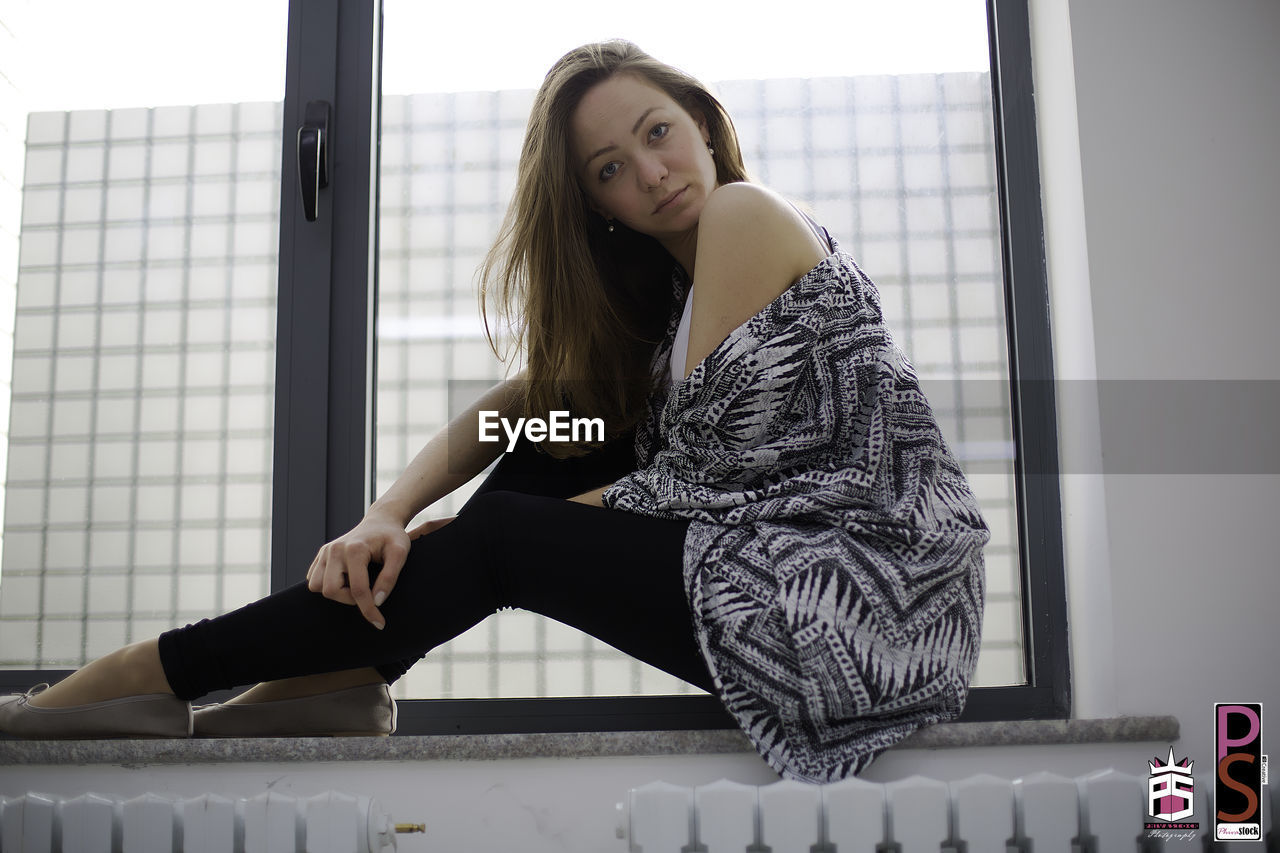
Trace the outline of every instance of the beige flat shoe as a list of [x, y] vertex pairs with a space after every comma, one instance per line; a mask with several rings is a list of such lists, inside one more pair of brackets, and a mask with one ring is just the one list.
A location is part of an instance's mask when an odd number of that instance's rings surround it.
[[396, 725], [396, 706], [385, 683], [359, 686], [307, 697], [245, 704], [216, 704], [195, 707], [193, 714], [194, 737], [289, 737], [312, 736], [385, 736], [394, 732]]
[[0, 733], [30, 739], [168, 738], [188, 738], [192, 731], [192, 716], [190, 704], [169, 694], [153, 694], [128, 697], [62, 708], [32, 707], [29, 700], [50, 686], [42, 683], [22, 694], [0, 697]]

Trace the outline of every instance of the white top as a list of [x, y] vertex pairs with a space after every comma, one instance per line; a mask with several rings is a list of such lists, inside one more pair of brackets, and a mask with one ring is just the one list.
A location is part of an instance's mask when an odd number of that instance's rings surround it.
[[687, 358], [690, 332], [692, 301], [692, 285], [686, 295], [682, 316], [674, 339], [670, 357], [670, 371], [672, 384], [677, 383], [684, 379], [684, 369]]

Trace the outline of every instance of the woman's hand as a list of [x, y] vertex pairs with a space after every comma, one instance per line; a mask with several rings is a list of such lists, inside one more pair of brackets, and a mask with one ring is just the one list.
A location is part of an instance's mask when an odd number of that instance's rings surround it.
[[[391, 592], [408, 555], [411, 538], [402, 525], [390, 518], [370, 513], [348, 533], [326, 544], [320, 548], [307, 573], [308, 590], [321, 593], [329, 599], [358, 607], [366, 620], [381, 631], [386, 624], [378, 608]], [[369, 565], [373, 562], [382, 563], [382, 569], [371, 589], [369, 580]]]
[[426, 521], [409, 531], [408, 535], [411, 540], [415, 540], [428, 533], [433, 532], [446, 525], [456, 518], [456, 516], [452, 516]]
[[604, 507], [602, 494], [614, 485], [612, 483], [598, 488], [566, 499], [571, 501], [580, 503], [591, 506]]

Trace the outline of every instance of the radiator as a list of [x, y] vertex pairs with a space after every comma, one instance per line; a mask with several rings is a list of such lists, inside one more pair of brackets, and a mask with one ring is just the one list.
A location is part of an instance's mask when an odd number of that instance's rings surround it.
[[329, 791], [307, 799], [270, 792], [250, 799], [231, 799], [211, 794], [181, 800], [151, 793], [127, 800], [93, 793], [69, 799], [34, 793], [11, 799], [0, 797], [0, 851], [8, 853], [112, 853], [119, 850], [128, 853], [296, 853], [372, 853], [396, 847], [396, 832], [424, 832], [421, 824], [394, 824], [374, 800]]
[[[1145, 832], [1147, 779], [1108, 770], [1073, 779], [1043, 772], [1012, 781], [983, 774], [949, 784], [918, 776], [883, 784], [853, 779], [823, 786], [787, 781], [757, 787], [722, 781], [691, 789], [660, 782], [632, 789], [618, 806], [617, 837], [628, 840], [630, 853], [949, 853], [1153, 853], [1157, 851], [1227, 851], [1228, 845], [1211, 842], [1213, 827], [1206, 794], [1212, 791], [1212, 777], [1196, 778], [1194, 816], [1186, 820], [1200, 824], [1193, 838], [1158, 838]], [[1265, 844], [1231, 844], [1230, 850], [1280, 852], [1280, 834], [1271, 825], [1280, 791], [1270, 785], [1263, 800]]]

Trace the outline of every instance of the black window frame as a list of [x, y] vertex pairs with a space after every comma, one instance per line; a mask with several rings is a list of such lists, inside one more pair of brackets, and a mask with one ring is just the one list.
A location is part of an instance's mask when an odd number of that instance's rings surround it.
[[[373, 496], [374, 309], [377, 287], [378, 152], [381, 92], [382, 0], [290, 0], [283, 134], [273, 491], [271, 590], [302, 581], [316, 548], [357, 524]], [[1068, 718], [1070, 711], [1070, 682], [1055, 399], [1027, 0], [987, 0], [995, 142], [1012, 403], [1026, 685], [973, 688], [961, 721]], [[428, 699], [399, 701], [399, 734], [452, 734], [730, 729], [737, 726], [715, 697], [702, 695], [509, 699]], [[330, 104], [329, 186], [320, 192], [317, 220], [306, 221], [300, 202], [297, 133], [312, 100]], [[57, 681], [69, 670], [11, 670], [0, 672], [0, 689], [22, 689], [35, 679]]]
[[[1070, 707], [1065, 591], [1057, 460], [1057, 436], [1027, 0], [987, 0], [1004, 281], [1010, 358], [1023, 606], [1026, 685], [973, 688], [962, 721], [1067, 718]], [[357, 240], [354, 247], [333, 246], [334, 277], [347, 290], [331, 292], [330, 316], [347, 319], [345, 325], [330, 324], [327, 346], [331, 376], [322, 377], [305, 368], [319, 364], [325, 348], [319, 335], [297, 343], [315, 354], [293, 360], [304, 372], [277, 371], [277, 394], [299, 395], [298, 411], [319, 412], [319, 390], [328, 388], [328, 448], [323, 458], [310, 431], [291, 431], [277, 406], [276, 515], [274, 521], [273, 584], [300, 580], [317, 546], [356, 524], [373, 494], [360, 488], [362, 472], [373, 470], [364, 430], [372, 404], [372, 363], [359, 360], [369, 349], [364, 311], [372, 311], [376, 270], [360, 289], [355, 266], [369, 248]], [[399, 732], [406, 734], [502, 733], [735, 728], [736, 724], [713, 696], [576, 697], [572, 698], [401, 700]], [[379, 0], [328, 0], [340, 16], [334, 66], [343, 123], [334, 132], [334, 153], [339, 158], [377, 157], [359, 123], [365, 116], [377, 132], [379, 80], [361, 81], [346, 69], [377, 69], [378, 55], [369, 55], [381, 32]], [[361, 177], [377, 173], [377, 162], [356, 160], [330, 191], [351, 200], [332, 207], [334, 232], [360, 235], [368, 228], [364, 217], [376, 212], [376, 188], [362, 184]], [[282, 229], [281, 313], [300, 302], [286, 286], [321, 275], [296, 273], [287, 283], [283, 258], [305, 261], [310, 250], [291, 251], [285, 236], [318, 224], [302, 222], [297, 190], [285, 188]], [[290, 82], [303, 54], [308, 65], [323, 60], [318, 50], [295, 51], [291, 9]], [[312, 92], [286, 91], [286, 116], [298, 116]], [[288, 156], [290, 129], [286, 121], [285, 184], [297, 169]], [[294, 441], [306, 442], [310, 459], [302, 460]], [[330, 478], [322, 483], [316, 472], [323, 467]]]

